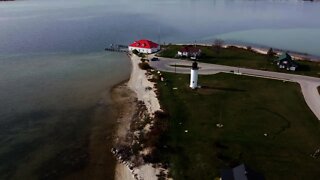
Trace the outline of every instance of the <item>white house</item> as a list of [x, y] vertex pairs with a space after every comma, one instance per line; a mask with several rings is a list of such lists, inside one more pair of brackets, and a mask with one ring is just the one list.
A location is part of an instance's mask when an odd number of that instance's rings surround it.
[[201, 56], [201, 49], [193, 46], [191, 45], [187, 46], [185, 46], [180, 49], [177, 53], [178, 56], [183, 57], [197, 57]]
[[129, 46], [128, 48], [130, 52], [131, 51], [136, 50], [141, 53], [146, 53], [148, 54], [156, 52], [160, 50], [160, 45], [156, 44], [158, 43], [151, 42], [153, 41], [143, 39], [143, 40], [136, 41], [130, 45]]

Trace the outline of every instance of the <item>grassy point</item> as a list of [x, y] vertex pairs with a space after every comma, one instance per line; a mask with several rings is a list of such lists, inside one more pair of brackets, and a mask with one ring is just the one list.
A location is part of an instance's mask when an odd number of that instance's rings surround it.
[[[160, 101], [164, 108], [170, 115], [167, 121], [169, 128], [162, 138], [159, 147], [163, 161], [169, 162], [174, 179], [213, 179], [218, 177], [220, 168], [231, 167], [243, 162], [257, 171], [263, 173], [267, 179], [314, 179], [320, 176], [318, 169], [320, 163], [320, 159], [311, 156], [320, 146], [320, 123], [305, 103], [298, 84], [273, 80], [219, 73], [215, 75], [200, 76], [199, 80], [203, 88], [193, 91], [188, 86], [189, 75], [163, 73], [166, 81], [158, 83]], [[218, 128], [217, 124], [223, 124], [222, 128]]]

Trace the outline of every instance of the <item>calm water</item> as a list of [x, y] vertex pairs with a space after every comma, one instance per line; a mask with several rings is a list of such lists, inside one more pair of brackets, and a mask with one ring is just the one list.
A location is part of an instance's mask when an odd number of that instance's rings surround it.
[[247, 43], [251, 43], [304, 52], [320, 56], [320, 22], [317, 18], [320, 12], [320, 3], [304, 2], [297, 0], [190, 0], [137, 0], [133, 2], [126, 0], [94, 0], [90, 1], [84, 0], [71, 0], [67, 1], [57, 0], [53, 1], [43, 0], [30, 0], [14, 2], [1, 2], [0, 7], [0, 53], [61, 52], [86, 52], [97, 51], [111, 43], [130, 43], [133, 39], [148, 38], [162, 42], [182, 42], [209, 41], [218, 37], [226, 40]]
[[111, 43], [126, 44], [140, 38], [147, 38], [162, 42], [210, 42], [217, 37], [231, 42], [250, 43], [303, 52], [320, 56], [320, 22], [317, 18], [320, 14], [320, 3], [315, 3], [285, 0], [274, 1], [250, 0], [140, 0], [133, 1], [125, 0], [65, 0], [28, 0], [22, 1], [0, 3], [0, 144], [0, 179], [44, 179], [53, 178], [86, 179], [95, 177], [95, 179], [113, 179], [114, 161], [108, 151], [111, 144], [112, 128], [116, 125], [110, 104], [109, 89], [115, 84], [129, 77], [130, 63], [125, 55], [108, 53], [101, 51]]
[[[125, 55], [109, 54], [101, 52], [74, 55], [61, 54], [5, 56], [0, 58], [0, 82], [1, 86], [0, 95], [0, 169], [0, 179], [35, 179], [39, 178], [44, 179], [54, 179], [68, 175], [72, 179], [78, 179], [75, 177], [93, 177], [92, 172], [82, 172], [83, 169], [99, 169], [100, 172], [91, 171], [102, 179], [107, 176], [112, 176], [114, 160], [109, 152], [111, 144], [112, 131], [115, 124], [114, 117], [110, 108], [109, 90], [111, 86], [129, 77], [130, 65]], [[81, 173], [73, 175], [72, 172], [81, 169]], [[110, 167], [109, 171], [104, 167]]]

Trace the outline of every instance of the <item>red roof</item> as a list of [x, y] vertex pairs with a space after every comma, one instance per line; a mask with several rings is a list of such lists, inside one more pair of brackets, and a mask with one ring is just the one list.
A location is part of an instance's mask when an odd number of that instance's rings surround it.
[[147, 48], [149, 49], [154, 48], [158, 48], [159, 45], [149, 40], [143, 40], [145, 39], [137, 41], [136, 41], [130, 45], [128, 46], [142, 48]]
[[180, 52], [197, 53], [201, 52], [201, 49], [193, 46], [191, 45], [187, 45], [189, 46], [185, 46], [180, 49]]

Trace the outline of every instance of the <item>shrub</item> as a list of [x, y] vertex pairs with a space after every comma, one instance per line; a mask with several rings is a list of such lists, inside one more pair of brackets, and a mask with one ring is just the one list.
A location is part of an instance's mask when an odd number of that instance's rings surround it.
[[274, 49], [270, 48], [267, 53], [267, 57], [269, 60], [273, 58], [276, 54], [273, 50]]
[[142, 58], [146, 57], [145, 56], [145, 54], [143, 53], [139, 53], [138, 56]]
[[149, 64], [145, 62], [141, 62], [140, 64], [139, 62], [139, 67], [144, 70], [148, 70], [153, 68], [149, 65]]
[[224, 41], [220, 39], [216, 39], [214, 42], [214, 44], [212, 46], [216, 53], [219, 54], [223, 45]]
[[163, 119], [169, 117], [169, 114], [163, 111], [159, 111], [159, 110], [155, 112], [155, 117], [159, 119]]
[[134, 54], [138, 55], [140, 53], [135, 49], [131, 52]]

